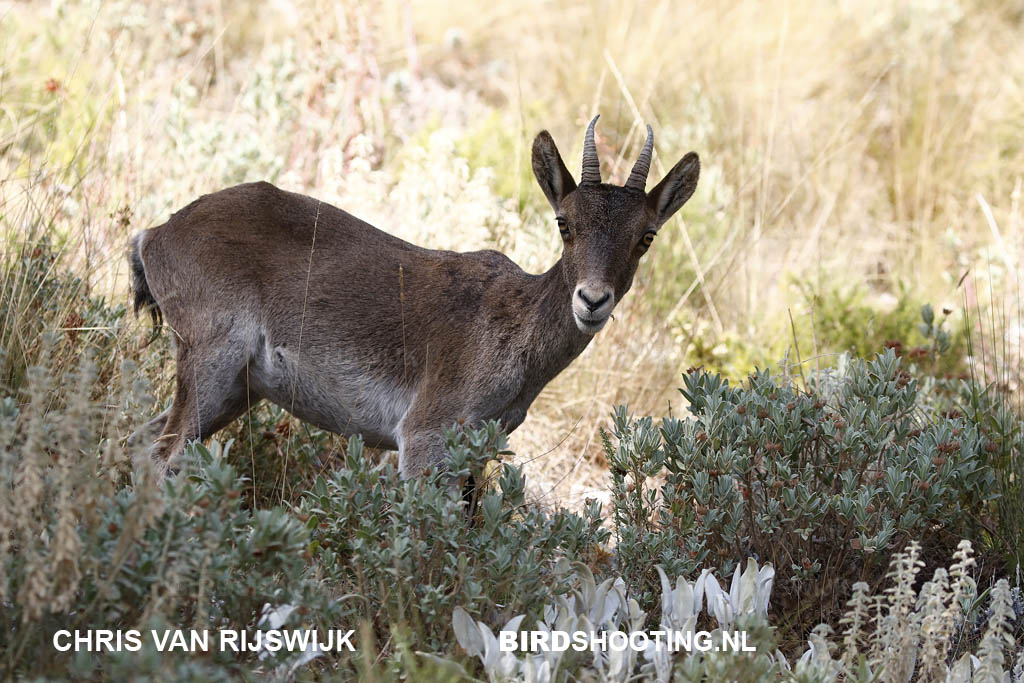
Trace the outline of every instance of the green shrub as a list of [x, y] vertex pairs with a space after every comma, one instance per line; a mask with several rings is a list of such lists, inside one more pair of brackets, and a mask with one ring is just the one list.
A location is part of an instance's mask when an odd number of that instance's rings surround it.
[[[1019, 513], [1021, 421], [1000, 392], [917, 370], [932, 357], [891, 348], [870, 362], [841, 357], [838, 367], [810, 376], [810, 391], [801, 391], [789, 377], [758, 372], [737, 388], [716, 375], [696, 370], [683, 378], [688, 418], [634, 419], [620, 408], [605, 444], [612, 469], [612, 547], [596, 502], [576, 514], [528, 505], [523, 471], [502, 461], [508, 444], [496, 423], [444, 432], [455, 484], [434, 475], [402, 482], [389, 458], [375, 462], [358, 438], [347, 439], [302, 427], [276, 407], [261, 408], [236, 428], [237, 446], [190, 444], [183, 472], [157, 485], [145, 460], [122, 440], [157, 409], [136, 364], [114, 367], [116, 330], [55, 330], [23, 313], [39, 301], [41, 321], [54, 321], [76, 306], [92, 306], [84, 327], [119, 327], [125, 310], [68, 294], [85, 289], [60, 275], [43, 251], [8, 271], [30, 283], [9, 304], [16, 362], [6, 366], [0, 411], [0, 675], [92, 679], [210, 680], [287, 674], [299, 661], [289, 654], [263, 662], [255, 654], [158, 652], [145, 638], [142, 652], [59, 653], [49, 643], [56, 629], [259, 629], [267, 605], [289, 607], [284, 628], [357, 628], [358, 652], [317, 657], [304, 674], [353, 678], [456, 680], [481, 667], [451, 625], [453, 613], [495, 627], [516, 619], [526, 627], [590, 615], [599, 585], [621, 597], [618, 624], [655, 626], [668, 577], [696, 576], [706, 594], [712, 567], [726, 576], [744, 556], [777, 566], [776, 595], [769, 618], [744, 622], [765, 646], [799, 656], [790, 671], [776, 653], [753, 659], [725, 655], [692, 658], [600, 660], [571, 654], [549, 664], [555, 681], [590, 676], [656, 676], [668, 670], [685, 678], [818, 679], [841, 670], [848, 679], [868, 680], [872, 671], [920, 665], [890, 658], [882, 645], [893, 638], [928, 644], [930, 663], [942, 659], [939, 634], [956, 638], [944, 657], [961, 680], [973, 650], [992, 672], [1009, 670], [997, 643], [1022, 639], [1020, 588], [992, 582], [992, 611], [976, 609], [987, 601], [954, 598], [952, 574], [912, 594], [920, 557], [933, 562], [964, 534], [1012, 559], [1019, 556]], [[800, 656], [809, 628], [819, 622], [850, 631], [853, 617], [863, 621], [859, 656], [845, 659], [831, 648], [823, 626], [812, 633], [813, 655]], [[913, 558], [897, 555], [888, 618], [860, 581], [882, 579], [894, 549], [919, 540]], [[716, 608], [683, 619], [712, 629], [728, 611]], [[591, 574], [608, 556], [614, 559], [619, 580]], [[457, 492], [468, 479], [481, 483], [466, 502]], [[943, 345], [934, 328], [921, 331], [937, 354]], [[852, 594], [857, 605], [844, 618], [842, 601]], [[963, 601], [963, 615], [940, 621]]]
[[346, 440], [342, 437], [309, 425], [290, 415], [282, 408], [269, 402], [263, 401], [217, 436], [224, 440], [235, 439], [236, 445], [231, 449], [229, 462], [248, 477], [241, 495], [255, 507], [286, 503], [297, 503], [305, 492], [311, 488], [317, 477], [344, 465], [344, 451]]
[[[22, 406], [7, 396], [0, 411], [0, 434], [3, 438], [0, 466], [0, 599], [6, 606], [0, 613], [1, 671], [54, 675], [70, 666], [76, 678], [90, 679], [118, 665], [107, 653], [69, 655], [56, 652], [50, 642], [58, 629], [203, 628], [253, 629], [265, 603], [291, 602], [307, 605], [331, 625], [335, 610], [305, 573], [308, 530], [284, 509], [249, 510], [244, 507], [239, 492], [244, 480], [224, 459], [221, 447], [190, 446], [188, 470], [157, 486], [145, 461], [124, 481], [121, 474], [129, 463], [115, 436], [133, 405], [148, 406], [129, 386], [123, 389], [121, 403], [110, 408], [89, 399], [96, 377], [92, 364], [84, 360], [64, 401], [53, 401], [54, 378], [43, 367], [29, 369], [28, 402]], [[222, 664], [234, 667], [229, 654], [217, 654]], [[41, 651], [55, 656], [39, 658]]]
[[[189, 445], [182, 472], [157, 484], [147, 459], [122, 445], [122, 436], [153, 410], [153, 401], [129, 364], [119, 373], [124, 382], [101, 401], [92, 398], [100, 378], [87, 355], [74, 372], [37, 365], [28, 369], [22, 391], [0, 396], [0, 667], [0, 676], [52, 676], [79, 680], [137, 678], [207, 680], [265, 672], [272, 666], [291, 666], [289, 654], [265, 663], [252, 653], [214, 652], [194, 656], [155, 650], [145, 637], [142, 652], [61, 653], [51, 645], [56, 630], [259, 629], [267, 605], [291, 607], [282, 628], [362, 628], [361, 650], [381, 648], [383, 662], [397, 671], [418, 671], [410, 648], [449, 652], [454, 645], [449, 623], [456, 605], [486, 617], [517, 611], [538, 614], [546, 599], [569, 591], [568, 561], [587, 561], [608, 539], [596, 504], [582, 516], [562, 511], [546, 512], [525, 503], [525, 480], [520, 468], [491, 462], [506, 449], [505, 438], [494, 422], [478, 430], [452, 429], [445, 434], [455, 476], [480, 482], [470, 506], [477, 511], [471, 520], [459, 489], [438, 476], [402, 482], [390, 463], [370, 463], [359, 438], [350, 438], [342, 467], [329, 477], [320, 477], [294, 508], [254, 506], [251, 484], [229, 453], [231, 444]], [[367, 665], [356, 653], [322, 657], [312, 666], [351, 677]]]
[[[836, 608], [834, 594], [846, 591], [854, 581], [883, 569], [888, 552], [916, 539], [929, 549], [942, 548], [972, 530], [972, 516], [987, 507], [994, 485], [993, 471], [986, 466], [989, 441], [979, 424], [952, 413], [934, 414], [919, 409], [917, 384], [890, 349], [871, 361], [853, 360], [814, 380], [812, 392], [799, 391], [791, 380], [761, 371], [751, 375], [746, 386], [734, 387], [720, 377], [696, 370], [684, 376], [683, 393], [692, 416], [684, 419], [667, 417], [656, 427], [651, 418], [634, 419], [621, 407], [614, 415], [614, 439], [604, 443], [611, 467], [616, 549], [621, 568], [642, 606], [650, 604], [658, 582], [653, 566], [661, 564], [670, 575], [686, 575], [711, 564], [730, 572], [733, 558], [751, 555], [778, 567], [780, 603], [792, 627], [807, 627], [807, 619], [830, 620]], [[801, 613], [814, 604], [813, 616]]]
[[[463, 502], [444, 481], [429, 477], [401, 481], [390, 463], [372, 464], [365, 456], [360, 438], [350, 439], [345, 464], [330, 477], [319, 477], [299, 508], [313, 534], [313, 545], [323, 577], [335, 590], [361, 596], [358, 603], [369, 607], [358, 614], [371, 619], [381, 633], [390, 625], [410, 626], [417, 650], [438, 651], [451, 647], [450, 615], [456, 606], [491, 619], [506, 619], [519, 612], [536, 616], [546, 600], [570, 590], [566, 560], [585, 560], [608, 539], [608, 531], [601, 527], [600, 505], [591, 503], [582, 516], [560, 510], [548, 514], [524, 503], [525, 481], [521, 470], [506, 463], [490, 474], [497, 486], [483, 490], [472, 503], [478, 512], [468, 527]], [[493, 421], [480, 429], [447, 430], [445, 435], [453, 476], [485, 481], [486, 463], [507, 448], [504, 435]]]

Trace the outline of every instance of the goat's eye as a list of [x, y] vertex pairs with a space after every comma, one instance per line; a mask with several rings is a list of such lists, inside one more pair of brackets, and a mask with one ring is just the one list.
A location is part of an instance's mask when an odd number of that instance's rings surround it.
[[652, 243], [656, 234], [654, 230], [647, 230], [642, 237], [638, 247], [641, 251], [646, 251]]
[[559, 228], [559, 231], [563, 240], [567, 240], [570, 236], [570, 231], [567, 226], [567, 222], [565, 218], [561, 216], [555, 217]]

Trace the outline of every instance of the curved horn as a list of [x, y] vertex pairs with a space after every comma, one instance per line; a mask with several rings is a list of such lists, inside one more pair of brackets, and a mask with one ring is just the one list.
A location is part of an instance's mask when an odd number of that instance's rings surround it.
[[647, 124], [647, 138], [644, 146], [633, 168], [629, 177], [624, 186], [625, 188], [636, 189], [644, 193], [652, 159], [653, 145], [653, 132], [651, 126]]
[[583, 154], [583, 159], [580, 184], [601, 184], [600, 167], [594, 137], [595, 125], [600, 115], [596, 115], [590, 123], [586, 133]]

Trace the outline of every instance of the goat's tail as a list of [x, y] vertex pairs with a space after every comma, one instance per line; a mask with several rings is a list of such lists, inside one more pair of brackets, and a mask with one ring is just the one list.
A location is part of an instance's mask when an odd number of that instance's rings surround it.
[[141, 255], [142, 231], [131, 238], [128, 250], [128, 258], [131, 269], [132, 290], [134, 294], [133, 309], [136, 317], [141, 309], [148, 309], [153, 323], [153, 333], [147, 344], [152, 343], [160, 333], [163, 320], [162, 312], [149, 287], [146, 277], [145, 268]]

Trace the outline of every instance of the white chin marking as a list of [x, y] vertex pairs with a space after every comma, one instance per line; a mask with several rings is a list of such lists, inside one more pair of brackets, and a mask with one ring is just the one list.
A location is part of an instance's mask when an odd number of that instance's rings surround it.
[[581, 318], [574, 313], [574, 319], [579, 330], [586, 334], [594, 335], [603, 328], [607, 322], [608, 318], [607, 317], [599, 321], [588, 321]]

